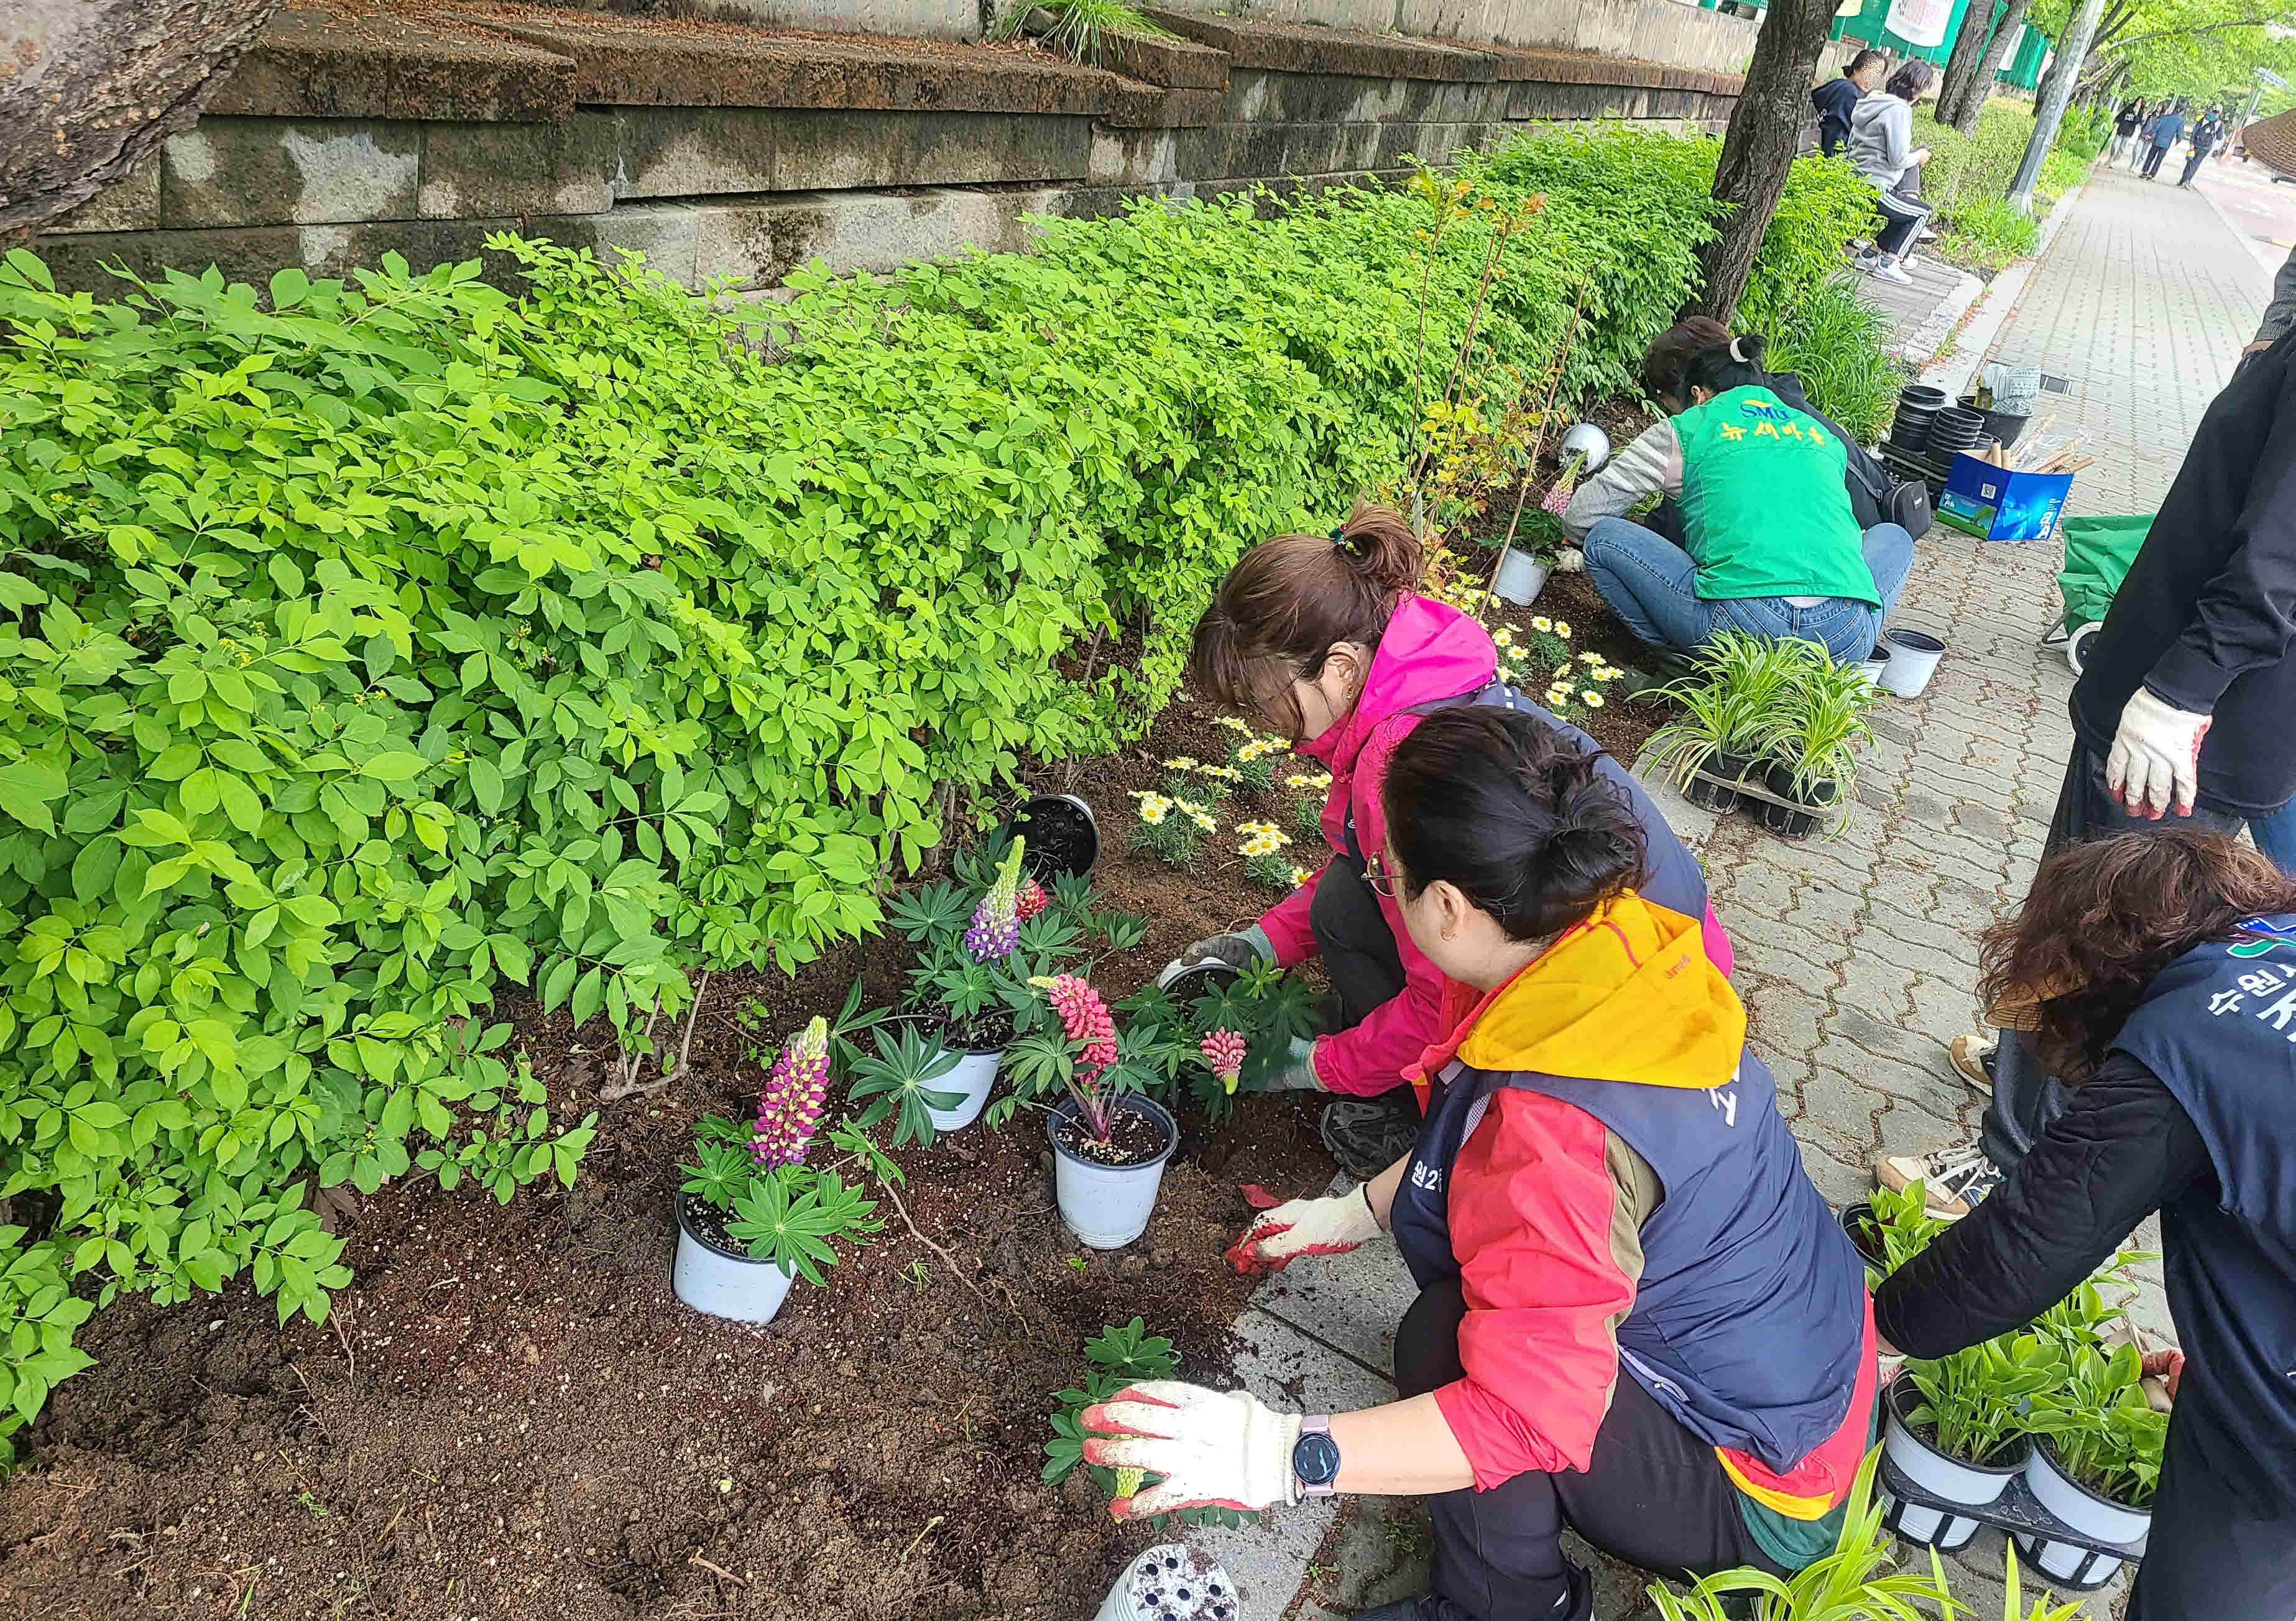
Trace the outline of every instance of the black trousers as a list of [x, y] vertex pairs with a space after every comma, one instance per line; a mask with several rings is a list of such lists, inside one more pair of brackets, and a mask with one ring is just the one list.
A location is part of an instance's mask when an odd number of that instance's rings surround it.
[[1337, 1029], [1351, 1029], [1405, 989], [1405, 973], [1395, 938], [1365, 878], [1364, 865], [1340, 852], [1328, 864], [1311, 901], [1309, 924], [1339, 1004]]
[[2209, 153], [2203, 150], [2195, 147], [2189, 154], [2178, 184], [2182, 186], [2189, 186]]
[[2138, 1568], [2124, 1621], [2282, 1621], [2296, 1614], [2296, 1531], [2292, 1531], [2291, 1511], [2243, 1501], [2191, 1444], [2192, 1430], [2171, 1416], [2145, 1557]]
[[[1671, 1576], [1695, 1576], [1747, 1564], [1780, 1576], [1789, 1574], [1764, 1553], [1743, 1522], [1737, 1494], [1712, 1448], [1689, 1431], [1622, 1370], [1585, 1472], [1524, 1473], [1489, 1491], [1463, 1489], [1429, 1498], [1435, 1535], [1433, 1591], [1477, 1621], [1540, 1621], [1573, 1613], [1563, 1607], [1574, 1586], [1558, 1537], [1566, 1524], [1596, 1548], [1643, 1568]], [[1466, 1310], [1460, 1285], [1454, 1280], [1426, 1288], [1406, 1312], [1396, 1336], [1395, 1369], [1398, 1393], [1406, 1397], [1429, 1393], [1464, 1376], [1456, 1337]]]
[[1875, 246], [1882, 253], [1892, 256], [1902, 254], [1932, 211], [1926, 204], [1896, 191], [1879, 194], [1875, 209], [1882, 223], [1874, 236]]
[[[2076, 740], [2046, 843], [2044, 859], [2062, 846], [2129, 832], [2145, 833], [2177, 827], [2238, 834], [2245, 819], [2197, 804], [2190, 817], [2165, 815], [2157, 821], [2129, 814], [2111, 796], [2105, 786], [2104, 757]], [[2064, 1112], [2070, 1097], [2069, 1090], [2044, 1072], [2010, 1033], [2004, 1033], [1997, 1051], [1993, 1071], [1994, 1094], [1983, 1118], [1980, 1143], [1989, 1160], [2005, 1174], [2013, 1171], [2046, 1124]]]
[[2141, 173], [2144, 177], [2149, 178], [2155, 177], [2169, 149], [2168, 146], [2153, 145], [2147, 150]]

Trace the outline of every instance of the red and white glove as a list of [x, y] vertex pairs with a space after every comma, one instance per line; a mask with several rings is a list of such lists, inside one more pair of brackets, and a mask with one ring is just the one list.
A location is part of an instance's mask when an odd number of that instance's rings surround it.
[[1248, 1274], [1276, 1271], [1300, 1256], [1344, 1254], [1354, 1250], [1381, 1234], [1380, 1225], [1371, 1212], [1366, 1183], [1343, 1195], [1275, 1202], [1274, 1197], [1254, 1184], [1242, 1188], [1246, 1199], [1262, 1211], [1225, 1256], [1237, 1272]]
[[2157, 1410], [2166, 1410], [2161, 1400], [2154, 1399], [2151, 1386], [2157, 1383], [2161, 1388], [2161, 1395], [2168, 1403], [2173, 1403], [2177, 1393], [2185, 1363], [2184, 1354], [2179, 1349], [2169, 1348], [2145, 1354], [2142, 1360], [2143, 1382], [2147, 1388], [2148, 1402]]
[[2125, 704], [2106, 764], [2107, 790], [2130, 812], [2158, 819], [2173, 806], [2178, 816], [2190, 816], [2197, 793], [2197, 756], [2213, 717], [2177, 708], [2140, 687]]
[[1277, 1414], [1247, 1392], [1219, 1392], [1178, 1381], [1150, 1380], [1129, 1386], [1104, 1403], [1086, 1408], [1079, 1419], [1086, 1433], [1083, 1456], [1093, 1464], [1160, 1476], [1159, 1485], [1111, 1501], [1111, 1512], [1119, 1520], [1147, 1518], [1189, 1509], [1218, 1508], [1246, 1512], [1300, 1500], [1291, 1459], [1301, 1428], [1299, 1414]]

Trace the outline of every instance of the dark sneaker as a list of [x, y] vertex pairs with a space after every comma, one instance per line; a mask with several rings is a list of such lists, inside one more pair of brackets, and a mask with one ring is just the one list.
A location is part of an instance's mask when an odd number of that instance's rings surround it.
[[1383, 1098], [1332, 1099], [1323, 1110], [1319, 1135], [1324, 1144], [1348, 1173], [1360, 1181], [1370, 1181], [1408, 1153], [1417, 1134], [1421, 1116], [1412, 1100], [1400, 1090]]
[[1876, 1162], [1874, 1176], [1877, 1186], [1901, 1193], [1917, 1181], [1923, 1185], [1927, 1214], [1937, 1219], [1949, 1221], [1962, 1218], [2001, 1182], [2002, 1174], [1980, 1148], [1971, 1144], [1920, 1156], [1887, 1156]]

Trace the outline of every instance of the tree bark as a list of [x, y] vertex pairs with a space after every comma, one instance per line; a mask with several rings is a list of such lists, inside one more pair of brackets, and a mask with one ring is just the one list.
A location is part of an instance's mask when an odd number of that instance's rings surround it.
[[1742, 88], [1728, 125], [1718, 166], [1713, 197], [1733, 207], [1718, 236], [1701, 250], [1704, 289], [1692, 309], [1727, 324], [1734, 315], [1799, 147], [1800, 133], [1811, 109], [1809, 96], [1817, 61], [1825, 44], [1838, 0], [1775, 0], [1765, 12]]
[[1996, 0], [1969, 0], [1945, 68], [1937, 101], [1937, 117], [1942, 122], [1957, 125], [1959, 110], [1968, 88], [1975, 79], [1978, 63], [1993, 35], [1988, 27]]
[[190, 127], [279, 4], [279, 0], [8, 0], [0, 9], [0, 56], [12, 70], [0, 76], [0, 247], [27, 240], [46, 223], [125, 177], [168, 136]]
[[2009, 5], [1988, 42], [1972, 80], [1964, 89], [1963, 100], [1948, 121], [1963, 135], [1972, 135], [1981, 111], [1997, 82], [1997, 74], [2010, 48], [2018, 37], [2029, 9], [2030, 0], [2009, 0]]

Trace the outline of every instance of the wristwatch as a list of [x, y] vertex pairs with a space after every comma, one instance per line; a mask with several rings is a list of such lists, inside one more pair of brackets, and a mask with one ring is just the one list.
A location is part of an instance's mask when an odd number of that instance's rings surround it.
[[1292, 1469], [1300, 1487], [1300, 1496], [1305, 1499], [1325, 1498], [1338, 1494], [1334, 1483], [1341, 1466], [1340, 1451], [1329, 1433], [1329, 1415], [1302, 1417], [1301, 1429], [1292, 1452]]

